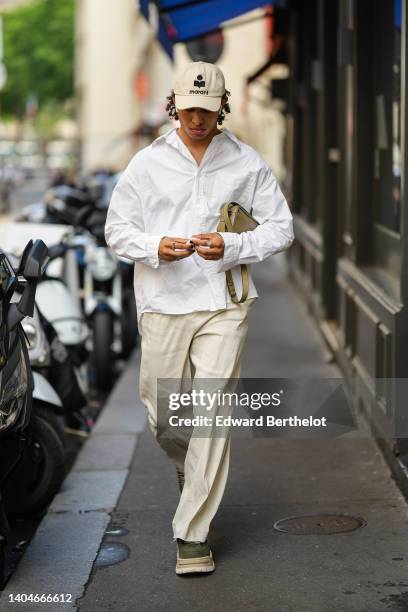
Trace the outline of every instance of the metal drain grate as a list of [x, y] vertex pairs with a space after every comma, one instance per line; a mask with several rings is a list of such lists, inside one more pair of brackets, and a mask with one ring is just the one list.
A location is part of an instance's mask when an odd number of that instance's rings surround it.
[[276, 530], [290, 534], [299, 535], [304, 535], [313, 534], [317, 535], [334, 534], [354, 531], [366, 525], [366, 521], [360, 517], [343, 514], [322, 514], [318, 515], [308, 515], [291, 517], [285, 518], [275, 522], [273, 526]]

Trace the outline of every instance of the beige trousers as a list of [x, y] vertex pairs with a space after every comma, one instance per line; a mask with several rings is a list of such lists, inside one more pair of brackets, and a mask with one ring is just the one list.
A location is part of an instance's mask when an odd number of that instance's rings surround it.
[[148, 410], [149, 427], [163, 449], [178, 468], [184, 470], [185, 484], [172, 524], [174, 537], [189, 541], [206, 541], [210, 524], [220, 504], [226, 485], [228, 474], [231, 438], [229, 428], [223, 436], [209, 435], [202, 437], [190, 436], [188, 440], [183, 438], [168, 440], [158, 438], [157, 379], [190, 379], [194, 385], [194, 379], [222, 379], [239, 378], [242, 352], [248, 329], [248, 314], [256, 298], [252, 298], [241, 304], [229, 304], [226, 310], [202, 311], [178, 315], [144, 312], [139, 323], [142, 335], [140, 382], [140, 398]]

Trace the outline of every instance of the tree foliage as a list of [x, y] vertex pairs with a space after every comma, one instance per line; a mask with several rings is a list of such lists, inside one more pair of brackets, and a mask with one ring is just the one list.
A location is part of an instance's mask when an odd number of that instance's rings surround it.
[[8, 74], [7, 83], [0, 95], [1, 114], [20, 116], [24, 115], [27, 101], [30, 96], [36, 96], [40, 109], [43, 104], [61, 102], [73, 96], [74, 22], [74, 0], [35, 0], [3, 14], [4, 40], [4, 60]]

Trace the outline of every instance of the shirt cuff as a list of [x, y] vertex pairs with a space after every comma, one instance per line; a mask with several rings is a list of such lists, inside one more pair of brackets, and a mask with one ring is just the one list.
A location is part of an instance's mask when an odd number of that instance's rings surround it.
[[146, 245], [147, 255], [147, 262], [151, 267], [155, 268], [159, 267], [160, 263], [159, 256], [158, 252], [159, 244], [163, 236], [158, 236], [154, 235], [148, 237]]
[[239, 258], [240, 242], [238, 233], [228, 232], [218, 232], [222, 237], [224, 241], [224, 253], [221, 262], [223, 266], [227, 265], [232, 267], [236, 264]]

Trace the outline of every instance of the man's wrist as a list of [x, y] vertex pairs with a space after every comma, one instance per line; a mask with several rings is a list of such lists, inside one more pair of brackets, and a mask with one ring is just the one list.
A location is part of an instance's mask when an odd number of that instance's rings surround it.
[[160, 261], [164, 261], [163, 260], [160, 254], [160, 245], [162, 240], [168, 237], [166, 236], [162, 236], [159, 242], [158, 247], [158, 254]]
[[161, 236], [153, 235], [149, 235], [147, 242], [147, 249], [148, 253], [149, 263], [151, 267], [156, 268], [160, 265], [161, 261], [159, 258], [159, 245], [162, 238]]
[[222, 238], [224, 242], [224, 252], [223, 257], [221, 260], [223, 264], [232, 264], [238, 259], [239, 249], [239, 239], [237, 234], [232, 232], [217, 232]]

